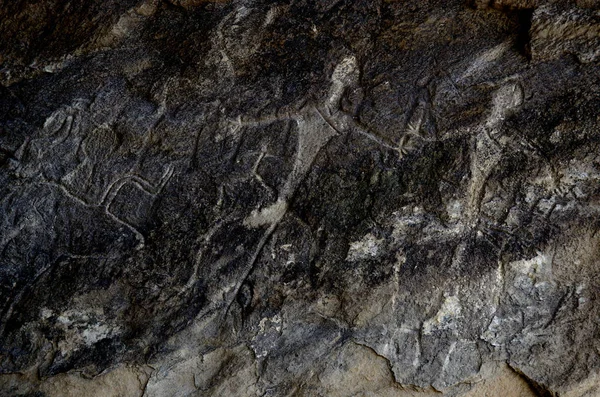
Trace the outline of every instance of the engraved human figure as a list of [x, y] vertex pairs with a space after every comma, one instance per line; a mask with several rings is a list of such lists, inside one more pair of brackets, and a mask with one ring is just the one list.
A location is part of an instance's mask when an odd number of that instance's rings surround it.
[[310, 168], [319, 151], [334, 136], [351, 132], [357, 133], [385, 148], [398, 151], [398, 147], [388, 144], [384, 140], [357, 123], [352, 116], [341, 110], [340, 102], [345, 90], [358, 82], [359, 74], [359, 69], [357, 61], [353, 55], [344, 59], [336, 66], [331, 77], [331, 84], [327, 97], [322, 103], [306, 105], [296, 112], [286, 112], [256, 119], [250, 119], [240, 116], [232, 122], [233, 128], [237, 130], [243, 127], [267, 125], [279, 121], [292, 120], [297, 124], [298, 138], [297, 150], [293, 168], [279, 196], [280, 200], [286, 201], [293, 193]]
[[[421, 126], [425, 111], [422, 106], [416, 106], [411, 113], [406, 130], [398, 145], [391, 145], [365, 127], [358, 124], [351, 115], [341, 110], [340, 102], [345, 90], [358, 82], [360, 72], [357, 61], [353, 55], [344, 59], [337, 65], [332, 74], [330, 86], [327, 97], [322, 103], [307, 105], [295, 112], [286, 112], [257, 119], [248, 119], [240, 116], [233, 123], [234, 132], [244, 127], [267, 125], [280, 120], [292, 120], [297, 124], [298, 141], [296, 154], [293, 167], [278, 195], [276, 202], [267, 207], [253, 210], [250, 215], [244, 221], [244, 225], [250, 228], [256, 228], [264, 225], [268, 226], [257, 246], [242, 276], [234, 289], [232, 296], [235, 297], [241, 286], [253, 269], [256, 261], [262, 249], [287, 212], [289, 200], [310, 169], [316, 157], [320, 151], [334, 136], [349, 133], [357, 133], [384, 148], [396, 151], [401, 157], [407, 153], [409, 140], [413, 137], [417, 137], [423, 140], [427, 140], [421, 133]], [[199, 261], [195, 266], [194, 275], [198, 273]]]
[[[386, 143], [380, 138], [361, 127], [353, 120], [351, 116], [340, 110], [340, 101], [346, 89], [358, 82], [359, 74], [359, 67], [355, 57], [351, 56], [342, 60], [333, 71], [331, 78], [331, 84], [326, 98], [321, 104], [309, 104], [294, 112], [285, 112], [257, 119], [251, 119], [240, 116], [235, 120], [231, 122], [233, 132], [238, 132], [241, 128], [267, 125], [278, 121], [289, 120], [295, 122], [297, 129], [297, 146], [293, 166], [283, 185], [279, 190], [276, 201], [269, 206], [253, 210], [243, 221], [244, 225], [249, 228], [256, 228], [267, 226], [235, 284], [225, 299], [226, 308], [224, 314], [228, 312], [240, 289], [252, 271], [263, 248], [287, 212], [289, 201], [307, 174], [320, 151], [334, 136], [346, 133], [350, 131], [358, 133], [386, 148], [396, 150], [397, 148]], [[182, 292], [190, 288], [198, 276], [203, 257], [201, 248], [196, 257], [193, 271], [188, 282]], [[202, 239], [204, 248], [215, 232], [214, 227]]]
[[519, 83], [511, 83], [499, 88], [494, 94], [492, 110], [483, 125], [478, 128], [472, 138], [472, 145], [471, 178], [467, 194], [468, 200], [467, 204], [466, 223], [470, 226], [475, 226], [480, 209], [487, 182], [492, 172], [502, 157], [504, 147], [498, 139], [502, 125], [506, 116], [523, 103], [523, 90]]

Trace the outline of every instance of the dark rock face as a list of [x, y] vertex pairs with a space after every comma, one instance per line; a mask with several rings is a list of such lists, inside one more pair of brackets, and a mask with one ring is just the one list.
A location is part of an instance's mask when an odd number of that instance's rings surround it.
[[600, 10], [594, 1], [231, 1], [44, 1], [17, 0], [0, 8], [0, 356], [0, 390], [6, 395], [285, 396], [416, 395], [595, 395], [600, 364], [598, 315], [600, 246]]

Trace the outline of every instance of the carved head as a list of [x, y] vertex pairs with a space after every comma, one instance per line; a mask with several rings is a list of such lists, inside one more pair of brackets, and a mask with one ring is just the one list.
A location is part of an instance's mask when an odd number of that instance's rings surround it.
[[359, 75], [359, 69], [356, 57], [350, 56], [343, 59], [336, 67], [332, 75], [331, 79], [334, 84], [339, 84], [345, 86], [355, 83], [358, 79]]
[[343, 59], [336, 67], [331, 77], [332, 85], [330, 89], [328, 102], [330, 107], [335, 108], [339, 106], [339, 102], [346, 88], [358, 82], [359, 72], [358, 62], [354, 56], [350, 56]]
[[495, 93], [493, 99], [493, 108], [491, 114], [488, 119], [486, 124], [490, 127], [497, 125], [502, 122], [509, 113], [521, 105], [522, 105], [524, 96], [522, 87], [517, 81], [500, 87]]
[[504, 113], [517, 107], [522, 104], [523, 100], [523, 89], [519, 83], [513, 83], [500, 87], [496, 92], [493, 99], [494, 107], [494, 111]]

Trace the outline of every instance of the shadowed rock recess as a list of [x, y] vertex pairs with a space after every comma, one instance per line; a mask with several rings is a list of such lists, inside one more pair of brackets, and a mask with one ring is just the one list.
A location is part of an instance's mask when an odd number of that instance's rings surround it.
[[600, 396], [600, 5], [596, 0], [559, 1], [546, 0], [143, 0], [6, 0], [0, 9], [0, 396], [379, 396], [560, 397]]

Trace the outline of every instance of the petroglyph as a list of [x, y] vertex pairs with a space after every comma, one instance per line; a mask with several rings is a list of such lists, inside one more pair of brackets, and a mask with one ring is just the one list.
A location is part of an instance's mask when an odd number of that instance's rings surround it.
[[[247, 127], [267, 125], [277, 121], [290, 120], [296, 123], [298, 137], [296, 153], [292, 170], [288, 176], [284, 185], [278, 195], [278, 203], [283, 203], [288, 201], [311, 168], [312, 164], [322, 148], [328, 143], [330, 139], [350, 128], [348, 116], [339, 110], [339, 103], [342, 94], [346, 87], [356, 81], [359, 72], [355, 57], [347, 57], [335, 69], [331, 78], [332, 82], [327, 101], [320, 106], [307, 105], [295, 113], [290, 113], [265, 117], [253, 120], [240, 117], [232, 123], [234, 131]], [[248, 225], [254, 224], [251, 220], [247, 220]], [[370, 137], [378, 142], [378, 138]]]
[[472, 142], [471, 179], [467, 194], [466, 219], [468, 225], [473, 226], [477, 223], [486, 184], [491, 173], [502, 157], [504, 149], [503, 142], [496, 138], [501, 135], [502, 123], [507, 115], [523, 103], [523, 91], [518, 82], [499, 88], [494, 96], [492, 109], [483, 126], [479, 127], [473, 135]]
[[286, 212], [287, 210], [287, 202], [283, 200], [279, 199], [273, 204], [260, 210], [253, 210], [249, 217], [244, 220], [244, 225], [251, 228], [256, 228], [265, 225], [271, 224], [278, 223]]
[[271, 124], [278, 121], [290, 120], [296, 124], [298, 137], [297, 149], [293, 168], [288, 177], [284, 186], [279, 194], [279, 200], [288, 200], [292, 195], [309, 170], [319, 152], [334, 136], [354, 132], [387, 149], [399, 151], [399, 148], [387, 143], [381, 138], [361, 126], [348, 114], [340, 110], [340, 102], [343, 94], [347, 87], [354, 85], [358, 80], [360, 71], [355, 57], [351, 56], [343, 59], [337, 66], [331, 76], [331, 84], [327, 98], [322, 104], [314, 105], [310, 104], [302, 107], [299, 111], [293, 112], [285, 111], [281, 113], [256, 119], [249, 119], [241, 116], [231, 122], [232, 129], [234, 133], [245, 127], [257, 127]]
[[232, 123], [232, 132], [236, 133], [245, 127], [253, 127], [267, 125], [278, 121], [289, 120], [295, 122], [297, 129], [297, 147], [293, 167], [279, 193], [276, 202], [270, 206], [262, 209], [255, 209], [244, 221], [244, 225], [251, 228], [268, 226], [257, 245], [239, 280], [234, 288], [226, 308], [226, 314], [235, 299], [242, 285], [253, 270], [263, 248], [287, 212], [288, 202], [304, 179], [322, 148], [335, 136], [351, 131], [357, 132], [387, 149], [399, 150], [356, 124], [351, 116], [341, 111], [340, 104], [341, 96], [346, 88], [357, 82], [359, 75], [359, 68], [355, 57], [347, 57], [337, 65], [331, 77], [331, 84], [327, 99], [323, 104], [305, 106], [295, 113], [284, 113], [253, 120], [240, 117]]
[[487, 385], [483, 365], [508, 362], [509, 381], [538, 388], [538, 394], [570, 395], [570, 387], [598, 370], [598, 251], [600, 159], [597, 14], [592, 0], [546, 5], [550, 0], [443, 1], [327, 1], [237, 2], [214, 0], [134, 0], [87, 7], [58, 7], [49, 0], [22, 0], [0, 8], [0, 30], [5, 36], [0, 76], [0, 395], [16, 395], [261, 395], [270, 396], [403, 395], [476, 395], [512, 389], [502, 381]]
[[129, 175], [125, 175], [112, 182], [104, 192], [101, 198], [96, 202], [92, 202], [72, 192], [60, 183], [44, 180], [38, 183], [59, 189], [63, 194], [79, 204], [86, 207], [98, 207], [102, 208], [107, 216], [117, 223], [124, 226], [133, 232], [138, 242], [137, 249], [143, 248], [145, 243], [145, 239], [140, 231], [133, 225], [117, 216], [111, 211], [111, 207], [115, 199], [121, 190], [126, 184], [130, 183], [151, 196], [156, 198], [160, 193], [173, 175], [174, 167], [168, 164], [164, 173], [158, 183], [153, 183], [138, 175], [133, 174]]
[[496, 62], [510, 49], [513, 44], [512, 40], [508, 40], [478, 54], [470, 63], [463, 72], [456, 77], [453, 82], [455, 84], [460, 84], [469, 79], [475, 79], [481, 76], [483, 72]]
[[241, 65], [245, 62], [261, 48], [261, 42], [255, 38], [260, 36], [264, 28], [271, 24], [277, 16], [278, 11], [277, 6], [273, 6], [267, 12], [259, 12], [255, 9], [248, 7], [242, 5], [222, 20], [215, 30], [216, 42], [221, 60], [225, 68], [229, 72], [230, 76], [235, 77]]
[[111, 211], [111, 206], [118, 194], [125, 184], [130, 183], [134, 185], [143, 191], [154, 197], [158, 196], [173, 175], [173, 167], [169, 165], [160, 180], [157, 184], [153, 184], [138, 175], [128, 175], [124, 176], [112, 183], [104, 195], [101, 202], [97, 204], [103, 207], [107, 215], [116, 222], [121, 224], [127, 227], [135, 234], [138, 241], [137, 249], [140, 249], [144, 247], [145, 241], [144, 236], [133, 225], [117, 216]]
[[[139, 172], [141, 161], [145, 156], [151, 141], [153, 130], [162, 119], [166, 111], [166, 99], [172, 80], [168, 79], [159, 95], [159, 105], [143, 137], [135, 160], [128, 163], [118, 159], [119, 138], [111, 125], [115, 116], [97, 115], [92, 107], [96, 100], [78, 99], [68, 106], [58, 109], [47, 118], [40, 132], [39, 136], [25, 142], [19, 150], [17, 173], [22, 176], [30, 178], [34, 183], [49, 186], [58, 190], [67, 197], [83, 207], [101, 207], [105, 214], [116, 223], [130, 230], [135, 236], [138, 242], [137, 249], [143, 248], [145, 242], [142, 233], [129, 222], [114, 213], [112, 207], [115, 200], [125, 185], [130, 184], [154, 198], [158, 196], [174, 173], [173, 164], [166, 164], [158, 182], [151, 182]], [[49, 167], [53, 163], [64, 163], [63, 167]], [[117, 163], [118, 167], [110, 168], [112, 163]], [[56, 169], [63, 170], [61, 174], [57, 173]], [[97, 124], [103, 117], [105, 122]]]

